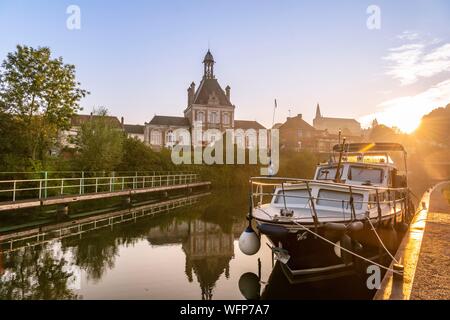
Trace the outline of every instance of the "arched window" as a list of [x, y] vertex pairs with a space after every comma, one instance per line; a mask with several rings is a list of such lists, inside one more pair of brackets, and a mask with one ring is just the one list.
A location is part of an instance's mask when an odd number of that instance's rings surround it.
[[161, 145], [162, 141], [161, 140], [161, 132], [157, 130], [152, 130], [151, 133], [150, 143], [153, 145]]

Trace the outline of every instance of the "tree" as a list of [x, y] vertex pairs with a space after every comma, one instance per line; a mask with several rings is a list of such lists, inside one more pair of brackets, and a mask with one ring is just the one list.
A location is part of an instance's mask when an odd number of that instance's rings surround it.
[[[70, 64], [64, 64], [61, 57], [52, 60], [50, 48], [44, 47], [39, 47], [35, 49], [31, 47], [18, 45], [16, 51], [8, 54], [1, 66], [0, 73], [0, 106], [3, 112], [13, 115], [22, 132], [27, 156], [33, 160], [43, 160], [56, 140], [58, 131], [69, 127], [70, 119], [80, 108], [79, 101], [89, 93], [80, 88], [80, 83], [75, 80], [75, 66]], [[11, 136], [11, 140], [17, 140], [16, 136]]]
[[450, 143], [448, 138], [450, 135], [450, 104], [446, 104], [448, 106], [435, 109], [431, 112], [423, 117], [420, 125], [414, 134], [417, 138], [426, 142], [431, 142], [443, 145], [449, 147]]
[[397, 132], [392, 128], [388, 127], [384, 125], [378, 125], [374, 127], [373, 127], [369, 135], [369, 141], [374, 142], [396, 142], [399, 140], [399, 136]]
[[122, 162], [119, 166], [119, 171], [169, 171], [174, 169], [174, 166], [171, 161], [170, 155], [166, 152], [154, 152], [151, 148], [141, 141], [135, 138], [126, 138], [124, 141]]
[[104, 107], [94, 111], [90, 120], [82, 124], [75, 142], [78, 148], [78, 161], [81, 169], [87, 171], [110, 171], [115, 170], [118, 164], [121, 163], [122, 157], [124, 134], [120, 127], [116, 126], [108, 115], [108, 111]]

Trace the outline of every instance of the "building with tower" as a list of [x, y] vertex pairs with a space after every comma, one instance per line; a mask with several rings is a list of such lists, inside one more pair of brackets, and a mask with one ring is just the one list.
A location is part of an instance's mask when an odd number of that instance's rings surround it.
[[[189, 136], [177, 133], [182, 131], [176, 129], [185, 129], [191, 132], [194, 127], [201, 128], [205, 131], [210, 130], [204, 136], [197, 138], [193, 136], [193, 139], [199, 139], [202, 141], [191, 141], [195, 144], [200, 143], [204, 145], [218, 141], [226, 129], [239, 129], [252, 131], [265, 128], [256, 121], [240, 120], [235, 120], [235, 106], [231, 101], [231, 90], [230, 86], [226, 86], [224, 91], [215, 76], [214, 71], [215, 60], [209, 49], [203, 60], [204, 69], [202, 78], [198, 87], [193, 81], [187, 89], [187, 104], [184, 110], [184, 117], [155, 115], [152, 120], [145, 124], [144, 137], [144, 141], [151, 146], [156, 149], [164, 147], [170, 148], [177, 144], [191, 144]], [[250, 147], [256, 144], [257, 135], [250, 133], [235, 141], [242, 147]]]
[[327, 130], [329, 134], [337, 135], [340, 131], [344, 136], [355, 137], [360, 137], [362, 134], [362, 129], [360, 123], [354, 119], [341, 118], [323, 117], [321, 113], [319, 104], [317, 104], [316, 111], [316, 115], [313, 121], [313, 127], [317, 130]]

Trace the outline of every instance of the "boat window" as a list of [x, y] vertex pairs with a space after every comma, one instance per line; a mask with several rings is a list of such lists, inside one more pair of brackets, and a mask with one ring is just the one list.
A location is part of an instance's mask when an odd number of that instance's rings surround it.
[[[350, 209], [350, 192], [345, 192], [332, 190], [320, 189], [317, 200], [317, 205], [340, 208], [344, 207], [344, 209]], [[358, 193], [353, 193], [354, 205], [355, 209], [362, 209], [363, 195]]]
[[[320, 168], [318, 173], [317, 176], [317, 180], [330, 180], [334, 179], [336, 175], [337, 167], [323, 167], [325, 168]], [[340, 170], [340, 175], [342, 178], [343, 167], [341, 167]]]
[[[309, 195], [307, 190], [305, 189], [299, 189], [295, 190], [285, 190], [284, 193], [286, 201], [286, 204], [302, 205], [306, 205], [308, 203], [309, 199]], [[284, 204], [283, 196], [283, 192], [281, 189], [277, 194], [277, 195], [274, 202], [276, 204]]]
[[364, 182], [377, 183], [382, 183], [383, 179], [383, 169], [379, 168], [365, 167], [354, 166], [350, 166], [350, 169], [348, 175], [348, 179], [354, 181]]

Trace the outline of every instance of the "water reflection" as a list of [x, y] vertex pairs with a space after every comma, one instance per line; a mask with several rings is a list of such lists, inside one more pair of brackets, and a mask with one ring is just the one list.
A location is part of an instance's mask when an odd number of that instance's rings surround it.
[[[112, 224], [97, 230], [98, 224], [92, 230], [82, 232], [87, 223], [82, 219], [77, 221], [78, 225], [73, 225], [63, 231], [55, 229], [51, 231], [64, 236], [56, 237], [51, 241], [39, 242], [49, 234], [38, 235], [35, 243], [27, 242], [31, 239], [28, 234], [25, 240], [15, 239], [14, 246], [10, 243], [1, 243], [0, 248], [7, 252], [0, 253], [0, 299], [76, 299], [83, 298], [84, 289], [102, 285], [109, 272], [114, 271], [122, 251], [139, 246], [145, 241], [150, 245], [146, 252], [165, 246], [176, 245], [179, 249], [179, 253], [185, 256], [184, 268], [186, 280], [190, 283], [197, 281], [201, 292], [198, 298], [212, 299], [217, 280], [224, 274], [229, 279], [229, 262], [234, 256], [234, 233], [239, 233], [243, 224], [232, 215], [216, 218], [210, 215], [209, 210], [222, 206], [220, 200], [201, 202], [193, 206], [169, 210], [169, 214], [150, 219], [143, 219], [121, 224]], [[83, 276], [83, 288], [71, 288], [75, 278]], [[136, 261], [126, 261], [132, 265], [141, 263], [136, 258]], [[176, 299], [176, 288], [172, 289]], [[159, 268], [166, 268], [162, 264]], [[156, 277], [159, 270], [155, 270]]]
[[[46, 227], [45, 235], [38, 236], [33, 240], [32, 235], [22, 241], [0, 243], [0, 295], [0, 299], [197, 299], [272, 299], [337, 298], [341, 299], [358, 298], [370, 298], [374, 292], [365, 288], [365, 278], [351, 275], [329, 280], [292, 284], [278, 263], [272, 269], [272, 255], [263, 238], [260, 252], [254, 256], [246, 256], [239, 251], [237, 239], [246, 225], [245, 214], [247, 207], [246, 198], [236, 194], [214, 194], [200, 198], [194, 203], [178, 208], [166, 206], [159, 216], [150, 217], [154, 209], [136, 208], [112, 213], [112, 217], [106, 214], [103, 220], [97, 221], [78, 219], [76, 223], [62, 229]], [[138, 213], [149, 213], [138, 218]]]
[[77, 281], [74, 274], [71, 269], [71, 265], [64, 254], [50, 248], [38, 247], [32, 248], [24, 248], [11, 254], [3, 254], [2, 259], [3, 263], [0, 275], [0, 299], [78, 299], [79, 295], [70, 287]]
[[224, 233], [221, 229], [219, 225], [199, 220], [189, 221], [189, 234], [187, 239], [183, 242], [182, 247], [186, 255], [186, 275], [188, 276], [189, 282], [193, 282], [192, 273], [193, 271], [196, 275], [201, 288], [201, 299], [208, 300], [212, 299], [212, 293], [215, 285], [222, 273], [225, 273], [225, 277], [229, 279], [229, 263], [234, 254], [234, 247], [233, 245], [234, 237], [232, 233]]

